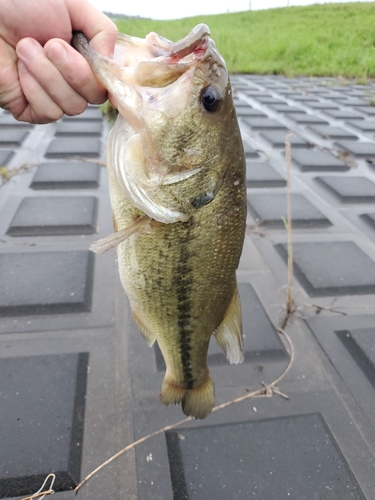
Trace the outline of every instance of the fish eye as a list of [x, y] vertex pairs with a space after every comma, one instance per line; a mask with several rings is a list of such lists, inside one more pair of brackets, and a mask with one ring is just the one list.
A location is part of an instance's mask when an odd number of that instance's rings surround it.
[[219, 109], [222, 102], [222, 94], [216, 87], [210, 86], [205, 88], [202, 92], [201, 97], [201, 102], [206, 111], [210, 112], [214, 112]]

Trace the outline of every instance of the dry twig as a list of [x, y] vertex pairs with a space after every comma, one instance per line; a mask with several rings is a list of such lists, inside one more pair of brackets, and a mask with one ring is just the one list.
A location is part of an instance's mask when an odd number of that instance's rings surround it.
[[[42, 500], [45, 496], [54, 494], [55, 493], [53, 489], [52, 489], [56, 478], [55, 474], [51, 473], [46, 478], [41, 487], [37, 492], [30, 496], [20, 499], [23, 500], [32, 500], [37, 499]], [[50, 477], [51, 479], [51, 484], [49, 489], [50, 490], [42, 491], [45, 487]]]

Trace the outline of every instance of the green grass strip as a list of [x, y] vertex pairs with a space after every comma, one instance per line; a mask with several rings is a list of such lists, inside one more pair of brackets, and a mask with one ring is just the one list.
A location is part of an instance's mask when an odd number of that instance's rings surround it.
[[355, 3], [315, 5], [304, 7], [294, 7], [185, 18], [180, 20], [162, 21], [142, 19], [120, 19], [116, 21], [119, 31], [135, 36], [144, 37], [150, 30], [175, 41], [185, 36], [197, 23], [205, 22], [210, 28], [212, 36], [225, 59], [230, 72], [245, 73], [321, 76], [336, 76], [362, 78], [375, 77], [375, 2], [365, 3]]

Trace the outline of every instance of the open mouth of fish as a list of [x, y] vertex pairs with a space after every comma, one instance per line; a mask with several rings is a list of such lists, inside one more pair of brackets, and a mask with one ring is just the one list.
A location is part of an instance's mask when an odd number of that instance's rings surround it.
[[[209, 38], [210, 32], [208, 26], [204, 24], [199, 24], [185, 37], [177, 42], [173, 42], [152, 32], [143, 39], [119, 33], [112, 61], [96, 52], [94, 57], [85, 35], [81, 33], [75, 33], [73, 40], [73, 45], [89, 62], [97, 77], [109, 91], [123, 117], [137, 133], [143, 126], [142, 114], [140, 112], [144, 106], [162, 106], [162, 100], [166, 98], [164, 90], [169, 86], [168, 93], [173, 92], [171, 85], [179, 80], [180, 88], [182, 83], [180, 76], [185, 75], [187, 80], [193, 78], [193, 72], [188, 72], [206, 57], [210, 61], [213, 41]], [[213, 71], [219, 75], [219, 66], [216, 62], [213, 66]], [[180, 110], [175, 109], [171, 112], [175, 114]], [[102, 66], [106, 60], [108, 67]], [[186, 105], [182, 99], [181, 106]], [[225, 67], [224, 60], [221, 65]], [[216, 58], [219, 53], [215, 52]]]

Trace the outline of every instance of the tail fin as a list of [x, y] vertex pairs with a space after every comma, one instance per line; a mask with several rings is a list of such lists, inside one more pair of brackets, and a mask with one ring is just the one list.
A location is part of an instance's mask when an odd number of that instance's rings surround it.
[[197, 419], [203, 419], [210, 414], [214, 405], [214, 384], [210, 375], [208, 374], [207, 378], [203, 384], [200, 387], [192, 389], [187, 389], [179, 387], [170, 380], [166, 378], [164, 378], [161, 391], [160, 400], [164, 405], [177, 404], [181, 404], [183, 413], [188, 416], [191, 416]]

